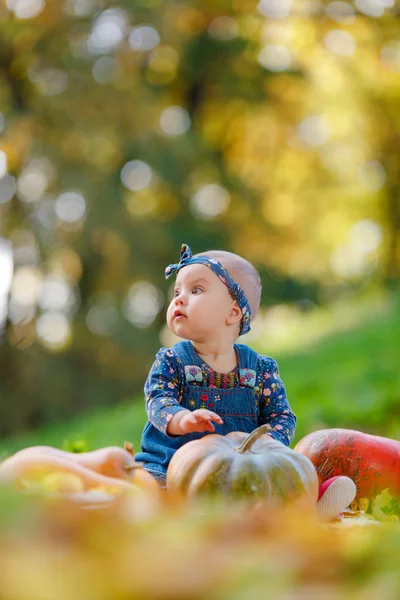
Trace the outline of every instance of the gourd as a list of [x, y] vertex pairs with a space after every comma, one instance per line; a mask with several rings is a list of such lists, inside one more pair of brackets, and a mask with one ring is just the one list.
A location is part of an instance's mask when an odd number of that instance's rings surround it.
[[[142, 476], [143, 469], [138, 469], [142, 464], [136, 462], [132, 444], [125, 442], [124, 447], [114, 446], [110, 446], [87, 452], [67, 452], [51, 446], [31, 446], [18, 451], [14, 454], [14, 458], [20, 458], [39, 453], [58, 457], [64, 460], [70, 460], [76, 464], [85, 467], [108, 477], [116, 477], [120, 479], [125, 479], [132, 482], [132, 477]], [[145, 479], [147, 475], [153, 479], [145, 470], [144, 473]]]
[[357, 488], [356, 500], [363, 498], [373, 498], [384, 490], [390, 488], [393, 496], [400, 500], [400, 442], [398, 441], [353, 430], [336, 428], [316, 431], [306, 436], [296, 445], [295, 450], [310, 459], [314, 465], [321, 483], [334, 476], [343, 475], [350, 477], [355, 483]]
[[[24, 451], [20, 451], [3, 461], [0, 465], [0, 483], [12, 484], [19, 489], [25, 489], [36, 483], [46, 488], [49, 481], [59, 481], [59, 492], [63, 492], [63, 486], [69, 487], [70, 482], [77, 482], [70, 485], [79, 492], [97, 489], [113, 494], [140, 489], [156, 496], [160, 491], [154, 478], [141, 467], [141, 463], [134, 462], [130, 464], [130, 480], [123, 479], [116, 476], [110, 477], [81, 464], [76, 460], [77, 454], [60, 451], [43, 451], [43, 448], [36, 449], [32, 447]], [[77, 483], [80, 478], [80, 487]]]
[[81, 479], [84, 491], [100, 487], [111, 492], [116, 492], [130, 489], [133, 486], [125, 480], [104, 476], [83, 466], [55, 455], [32, 451], [29, 455], [15, 455], [7, 459], [0, 464], [0, 482], [5, 483], [12, 483], [18, 488], [24, 488], [26, 482], [30, 481], [35, 482], [39, 482], [53, 473], [64, 474], [69, 475], [73, 474], [77, 476]]
[[205, 495], [213, 497], [222, 495], [230, 499], [260, 499], [279, 504], [288, 501], [301, 500], [315, 505], [318, 497], [318, 478], [314, 467], [307, 458], [268, 436], [269, 426], [265, 424], [249, 434], [241, 432], [233, 432], [226, 435], [211, 434], [189, 442], [178, 449], [172, 458], [167, 471], [167, 488], [169, 492], [177, 493], [189, 498]]

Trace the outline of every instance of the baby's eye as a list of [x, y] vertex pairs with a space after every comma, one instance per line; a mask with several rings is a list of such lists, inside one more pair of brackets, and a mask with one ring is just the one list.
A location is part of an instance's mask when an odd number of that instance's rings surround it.
[[193, 294], [197, 294], [197, 293], [202, 291], [202, 289], [201, 288], [196, 286], [196, 287], [193, 288], [192, 292]]
[[179, 294], [179, 289], [175, 289], [173, 293], [173, 297], [177, 297]]

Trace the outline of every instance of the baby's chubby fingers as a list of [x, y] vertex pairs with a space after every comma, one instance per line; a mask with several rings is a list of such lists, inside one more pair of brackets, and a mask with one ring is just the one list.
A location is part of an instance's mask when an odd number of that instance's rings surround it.
[[187, 409], [174, 413], [167, 426], [167, 435], [182, 435], [193, 432], [203, 432], [205, 431], [212, 432], [216, 431], [212, 421], [220, 424], [224, 423], [220, 416], [213, 412], [206, 409], [198, 409], [193, 412]]
[[182, 411], [183, 414], [177, 413], [179, 421], [178, 428], [173, 430], [170, 430], [169, 433], [174, 433], [183, 434], [193, 432], [203, 432], [205, 431], [212, 432], [216, 431], [213, 422], [220, 424], [224, 423], [220, 416], [213, 412], [206, 409], [198, 409], [192, 412], [188, 410]]
[[213, 421], [218, 423], [219, 424], [223, 424], [223, 421], [221, 417], [216, 413], [207, 409], [198, 409], [194, 411], [193, 411], [191, 416], [195, 418], [196, 422]]

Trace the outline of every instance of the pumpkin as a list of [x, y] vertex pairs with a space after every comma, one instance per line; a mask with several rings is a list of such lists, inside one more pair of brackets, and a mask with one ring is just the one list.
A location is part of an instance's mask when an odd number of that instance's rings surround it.
[[[114, 477], [105, 476], [80, 464], [76, 461], [56, 454], [34, 451], [31, 447], [29, 452], [19, 452], [3, 461], [0, 465], [0, 483], [12, 484], [21, 490], [29, 486], [29, 482], [36, 482], [40, 484], [42, 480], [46, 481], [50, 475], [57, 473], [57, 478], [64, 474], [69, 476], [73, 474], [80, 478], [82, 482], [83, 491], [98, 489], [111, 493], [119, 493], [140, 488], [144, 491], [149, 491], [157, 495], [160, 489], [152, 476], [139, 467], [139, 463], [136, 468], [139, 473], [138, 479], [134, 476], [130, 482]], [[72, 457], [77, 456], [72, 453]]]
[[142, 463], [136, 462], [134, 458], [133, 446], [128, 442], [124, 442], [124, 448], [115, 446], [106, 447], [87, 452], [79, 453], [74, 453], [65, 451], [49, 446], [34, 446], [23, 449], [14, 454], [11, 458], [18, 461], [30, 456], [36, 456], [39, 454], [47, 455], [56, 457], [62, 460], [70, 461], [77, 465], [87, 468], [99, 474], [109, 477], [123, 479], [138, 486], [158, 491], [158, 485], [153, 477], [148, 472], [141, 468]]
[[357, 487], [356, 501], [362, 498], [373, 498], [387, 488], [391, 488], [391, 492], [394, 497], [400, 498], [400, 442], [391, 439], [368, 434], [353, 430], [335, 428], [316, 431], [301, 439], [294, 449], [310, 459], [314, 465], [321, 483], [334, 476], [343, 475], [350, 477], [355, 483]]
[[33, 453], [35, 454], [40, 453], [56, 456], [63, 459], [70, 460], [77, 464], [79, 464], [103, 475], [125, 479], [130, 479], [132, 470], [139, 465], [134, 459], [133, 450], [126, 441], [124, 448], [115, 446], [102, 448], [87, 452], [77, 453], [70, 452], [49, 446], [32, 446], [19, 451], [13, 456], [17, 457], [28, 456]]
[[226, 435], [211, 434], [189, 442], [179, 448], [171, 459], [167, 472], [167, 488], [169, 492], [178, 493], [187, 497], [196, 497], [200, 495], [215, 496], [221, 495], [233, 499], [261, 499], [276, 503], [281, 503], [288, 500], [299, 500], [316, 503], [318, 496], [318, 478], [312, 463], [305, 457], [265, 434], [269, 431], [269, 425], [263, 425], [249, 434], [241, 432], [232, 432]]

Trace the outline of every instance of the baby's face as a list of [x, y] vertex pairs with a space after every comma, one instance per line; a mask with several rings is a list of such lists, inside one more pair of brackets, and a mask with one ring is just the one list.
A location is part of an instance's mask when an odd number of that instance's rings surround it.
[[195, 264], [182, 268], [178, 273], [174, 288], [174, 295], [167, 312], [167, 323], [171, 331], [180, 338], [203, 342], [226, 332], [226, 320], [235, 302], [230, 295], [229, 290], [207, 266], [199, 264]]

